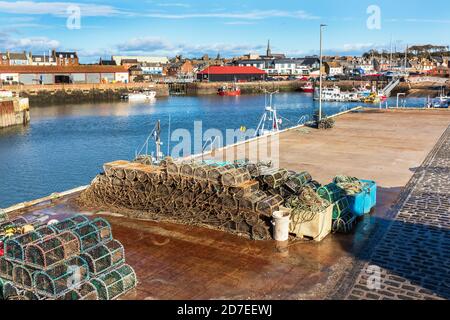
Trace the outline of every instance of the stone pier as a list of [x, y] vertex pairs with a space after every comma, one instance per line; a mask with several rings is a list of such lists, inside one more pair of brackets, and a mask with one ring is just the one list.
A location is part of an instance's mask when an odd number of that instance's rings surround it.
[[25, 125], [29, 123], [30, 119], [29, 102], [28, 98], [24, 98], [14, 97], [15, 98], [0, 99], [0, 128], [2, 128], [17, 125]]

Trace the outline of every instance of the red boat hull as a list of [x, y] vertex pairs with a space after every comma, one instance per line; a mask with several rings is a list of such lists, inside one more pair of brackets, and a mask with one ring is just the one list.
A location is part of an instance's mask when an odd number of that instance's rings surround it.
[[314, 88], [301, 88], [301, 91], [307, 93], [312, 93], [314, 92]]
[[241, 91], [239, 90], [235, 90], [233, 91], [222, 91], [218, 92], [218, 95], [221, 96], [239, 96], [241, 95]]

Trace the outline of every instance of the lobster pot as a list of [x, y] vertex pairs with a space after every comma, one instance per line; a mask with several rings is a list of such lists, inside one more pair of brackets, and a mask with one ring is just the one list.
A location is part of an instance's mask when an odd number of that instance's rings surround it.
[[33, 274], [36, 270], [29, 268], [22, 265], [15, 265], [13, 269], [13, 282], [19, 287], [25, 289], [33, 289]]
[[51, 228], [55, 230], [57, 233], [61, 233], [65, 231], [72, 230], [79, 227], [84, 224], [89, 223], [89, 219], [86, 216], [82, 215], [76, 215], [72, 217], [61, 221], [55, 224], [51, 225]]
[[40, 237], [41, 238], [48, 237], [46, 236], [51, 236], [56, 234], [56, 230], [54, 229], [50, 226], [43, 226], [38, 228], [33, 232], [37, 233]]
[[20, 290], [11, 282], [5, 282], [3, 285], [2, 291], [3, 299], [6, 300], [10, 300], [14, 297], [18, 297], [19, 295]]
[[91, 301], [98, 300], [98, 295], [95, 286], [89, 282], [86, 282], [75, 288], [57, 297], [56, 300], [71, 300], [69, 301], [86, 300]]
[[142, 183], [148, 183], [152, 181], [151, 177], [154, 172], [155, 172], [156, 168], [152, 166], [144, 165], [139, 169], [141, 170], [137, 170], [136, 176], [138, 181]]
[[80, 285], [89, 279], [89, 271], [87, 263], [82, 257], [75, 257], [59, 264], [46, 271], [37, 271], [34, 275], [34, 286], [37, 293], [49, 298], [56, 298], [60, 295]]
[[310, 188], [314, 191], [317, 192], [317, 191], [321, 186], [321, 185], [318, 181], [314, 180], [310, 182], [305, 185], [305, 187], [309, 187]]
[[88, 265], [90, 273], [97, 276], [107, 270], [118, 266], [125, 262], [124, 249], [120, 242], [116, 240], [111, 241], [100, 245], [86, 252], [82, 256], [86, 261]]
[[72, 231], [79, 237], [80, 243], [80, 251], [83, 252], [90, 249], [94, 247], [100, 243], [112, 240], [112, 233], [110, 224], [106, 220], [102, 218], [97, 218], [87, 224], [77, 228]]
[[237, 210], [238, 208], [238, 201], [231, 195], [230, 195], [225, 194], [220, 197], [222, 206], [225, 208], [233, 210]]
[[350, 211], [349, 208], [349, 203], [347, 197], [346, 197], [339, 199], [335, 204], [333, 211], [333, 217], [332, 215], [333, 220], [339, 219], [340, 218], [344, 216]]
[[126, 180], [131, 182], [137, 180], [137, 173], [143, 166], [143, 165], [136, 163], [130, 163], [130, 164], [123, 166]]
[[46, 270], [65, 260], [76, 256], [80, 254], [80, 241], [77, 236], [77, 235], [67, 230], [66, 232], [40, 240], [28, 245], [25, 249], [25, 260], [26, 264], [37, 269]]
[[348, 209], [348, 211], [344, 213], [339, 217], [333, 220], [332, 228], [333, 232], [344, 233], [348, 233], [352, 231], [356, 223], [356, 216], [354, 216]]
[[1, 277], [0, 279], [0, 300], [1, 300], [5, 299], [3, 297], [3, 289], [4, 281]]
[[125, 164], [116, 166], [111, 169], [113, 173], [113, 178], [116, 178], [120, 180], [124, 180], [126, 178], [125, 169], [126, 168], [127, 168], [130, 163]]
[[180, 170], [180, 174], [187, 177], [194, 177], [195, 168], [196, 170], [197, 168], [205, 165], [195, 162], [186, 162], [182, 164]]
[[34, 232], [29, 232], [29, 233], [11, 238], [5, 241], [5, 255], [7, 259], [12, 261], [23, 262], [25, 257], [25, 247], [29, 244], [42, 238], [38, 233]]
[[251, 178], [250, 174], [246, 168], [236, 168], [238, 169], [230, 170], [228, 171], [223, 174], [222, 173], [221, 181], [224, 186], [232, 187], [236, 187], [243, 183], [248, 181], [252, 179]]
[[2, 278], [8, 280], [13, 280], [13, 275], [14, 263], [5, 259], [5, 257], [0, 257], [0, 278]]
[[257, 205], [256, 210], [261, 213], [267, 216], [271, 216], [274, 212], [279, 210], [279, 207], [283, 204], [284, 200], [280, 195], [274, 195], [268, 197], [257, 203]]
[[271, 188], [277, 188], [281, 187], [284, 183], [286, 179], [288, 173], [286, 169], [268, 169], [270, 170], [265, 170], [262, 174], [262, 178], [265, 184], [266, 184]]
[[243, 183], [236, 187], [231, 187], [230, 189], [230, 193], [234, 195], [235, 197], [240, 198], [241, 198], [247, 195], [252, 194], [258, 191], [259, 189], [259, 182], [257, 181], [251, 180]]
[[10, 226], [21, 226], [25, 225], [29, 223], [24, 217], [19, 217], [17, 218], [8, 220], [0, 223], [0, 230]]
[[235, 169], [235, 167], [231, 165], [227, 164], [228, 165], [218, 166], [212, 166], [211, 170], [208, 173], [208, 180], [213, 183], [221, 183], [221, 176], [228, 172]]
[[256, 207], [258, 203], [266, 198], [267, 198], [267, 194], [260, 190], [248, 195], [244, 196], [243, 198], [239, 199], [239, 208], [243, 210], [256, 211]]
[[303, 173], [296, 174], [290, 177], [286, 183], [285, 184], [286, 187], [295, 193], [297, 193], [307, 184], [312, 181], [312, 176], [307, 172], [301, 172]]
[[332, 183], [325, 186], [321, 187], [317, 190], [317, 193], [321, 198], [326, 200], [331, 203], [335, 203], [336, 202], [345, 196], [341, 188], [340, 188], [334, 183]]
[[179, 161], [168, 161], [166, 167], [169, 174], [179, 175], [181, 171], [181, 167], [183, 164], [183, 162]]
[[91, 279], [91, 283], [95, 286], [100, 300], [112, 300], [117, 298], [121, 295], [132, 289], [136, 286], [137, 282], [136, 275], [133, 269], [128, 265], [122, 265], [122, 266], [103, 275], [98, 278]]
[[103, 166], [104, 171], [107, 177], [113, 177], [115, 174], [115, 169], [117, 166], [121, 166], [129, 164], [129, 161], [122, 160], [118, 160], [118, 161], [111, 162], [109, 163], [105, 163]]

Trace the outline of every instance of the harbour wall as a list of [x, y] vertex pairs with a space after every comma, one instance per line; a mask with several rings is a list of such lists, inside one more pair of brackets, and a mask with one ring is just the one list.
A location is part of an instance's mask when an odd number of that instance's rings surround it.
[[10, 127], [16, 125], [25, 125], [29, 123], [30, 119], [29, 102], [28, 98], [10, 98], [6, 99], [0, 99], [0, 128]]
[[169, 96], [168, 86], [164, 84], [142, 83], [115, 83], [113, 84], [67, 84], [45, 85], [28, 85], [4, 86], [3, 88], [14, 92], [22, 97], [27, 97], [32, 105], [53, 104], [80, 103], [96, 102], [115, 101], [120, 100], [121, 95], [127, 93], [137, 90], [149, 89], [157, 91], [157, 97]]
[[[126, 84], [122, 83], [108, 84], [67, 84], [45, 85], [27, 85], [3, 86], [3, 89], [9, 90], [23, 97], [29, 98], [30, 105], [81, 103], [103, 102], [120, 100], [121, 95], [127, 93], [137, 90], [149, 89], [156, 90], [158, 98], [169, 96], [171, 94], [178, 94], [194, 96], [211, 95], [217, 94], [217, 90], [222, 86], [231, 85], [231, 83], [221, 82], [196, 82], [183, 84], [131, 83]], [[307, 82], [297, 81], [263, 81], [257, 82], [238, 83], [243, 94], [260, 94], [266, 91], [293, 92], [298, 91]], [[398, 93], [404, 93], [408, 96], [423, 97], [429, 96], [433, 97], [438, 95], [440, 87], [433, 83], [422, 83], [418, 84], [402, 83], [392, 92], [393, 97]], [[337, 86], [344, 90], [351, 90], [356, 87], [370, 83], [367, 81], [358, 81], [348, 80], [335, 82], [327, 81], [322, 82], [324, 86]], [[373, 81], [379, 88], [383, 88], [387, 83]], [[447, 84], [447, 88], [450, 89], [450, 84]]]

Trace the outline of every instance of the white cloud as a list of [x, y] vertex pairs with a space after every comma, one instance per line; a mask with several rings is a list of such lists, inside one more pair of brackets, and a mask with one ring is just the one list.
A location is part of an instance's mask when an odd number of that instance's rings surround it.
[[186, 3], [160, 3], [158, 4], [157, 5], [157, 6], [162, 7], [175, 7], [188, 8], [192, 7], [188, 4]]
[[118, 9], [108, 5], [88, 4], [84, 4], [73, 2], [46, 2], [24, 1], [15, 1], [11, 2], [5, 1], [0, 1], [0, 12], [12, 14], [38, 15], [68, 16], [67, 9], [72, 6], [78, 6], [81, 10], [81, 14], [84, 16], [109, 16], [121, 13]]
[[264, 50], [265, 46], [260, 44], [256, 46], [247, 44], [234, 44], [232, 45], [223, 43], [203, 44], [172, 43], [160, 38], [149, 37], [145, 38], [137, 38], [131, 39], [122, 44], [117, 45], [117, 51], [126, 54], [159, 54], [172, 56], [176, 54], [180, 54], [188, 56], [198, 56], [206, 53], [209, 54], [215, 54], [219, 53], [224, 56], [227, 56], [243, 54], [251, 52]]
[[373, 43], [355, 43], [353, 44], [344, 44], [341, 50], [343, 52], [366, 51], [374, 48], [375, 44]]
[[17, 38], [11, 38], [9, 33], [0, 33], [0, 48], [12, 51], [35, 51], [37, 50], [46, 51], [50, 49], [59, 47], [60, 45], [59, 41], [47, 38], [48, 37], [39, 37]]
[[177, 14], [159, 13], [149, 13], [145, 15], [148, 17], [166, 19], [182, 19], [205, 18], [216, 18], [233, 19], [256, 20], [260, 20], [264, 19], [281, 17], [305, 20], [310, 20], [319, 19], [319, 17], [308, 13], [302, 10], [296, 11], [266, 10], [252, 10], [254, 11], [235, 13], [229, 12], [213, 13], [215, 12], [203, 13], [181, 13]]

